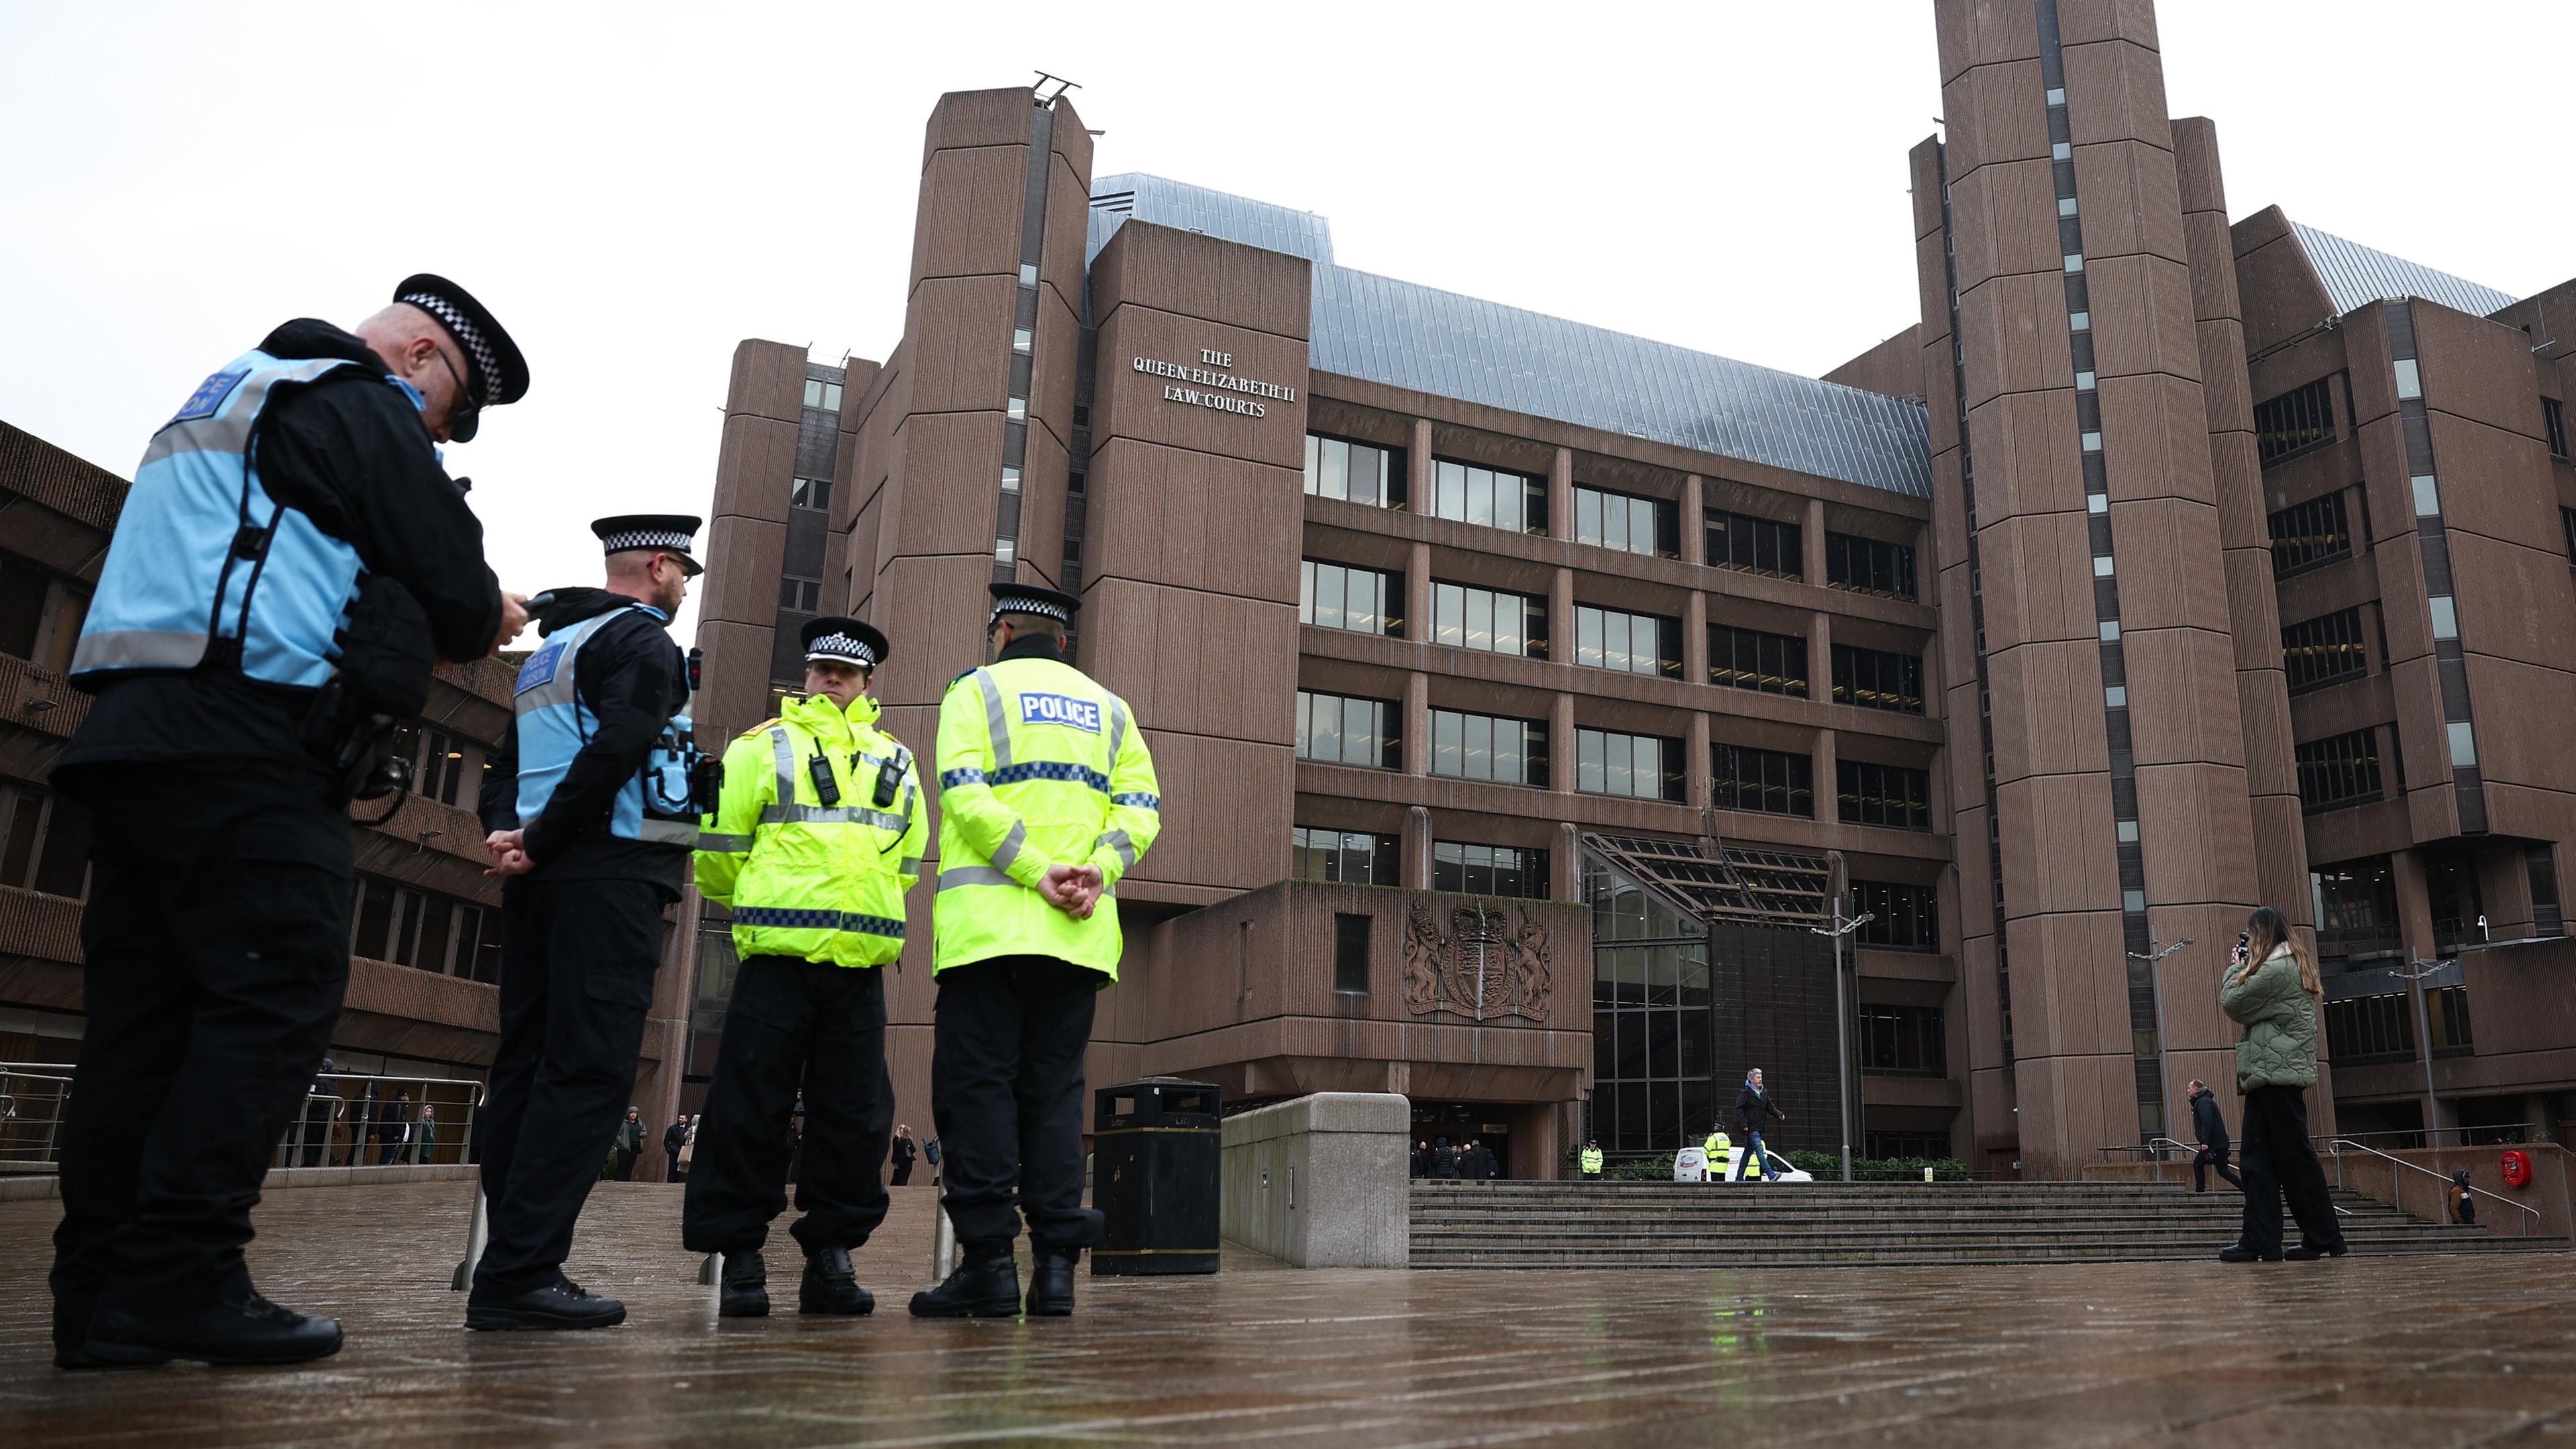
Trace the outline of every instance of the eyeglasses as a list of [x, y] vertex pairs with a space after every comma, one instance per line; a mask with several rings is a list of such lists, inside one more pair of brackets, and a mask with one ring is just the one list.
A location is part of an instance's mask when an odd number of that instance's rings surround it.
[[433, 352], [449, 372], [454, 383], [455, 395], [448, 421], [451, 434], [471, 431], [467, 424], [479, 411], [479, 404], [473, 401], [470, 390], [452, 362], [448, 360], [445, 350], [434, 346]]

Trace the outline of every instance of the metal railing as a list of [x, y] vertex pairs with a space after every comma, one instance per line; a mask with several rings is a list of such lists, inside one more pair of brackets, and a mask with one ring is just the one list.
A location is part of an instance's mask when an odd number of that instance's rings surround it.
[[2549, 1140], [2535, 1123], [2515, 1123], [2490, 1125], [2433, 1127], [2429, 1133], [2423, 1129], [2401, 1129], [2311, 1137], [2321, 1153], [2330, 1150], [2328, 1144], [2337, 1139], [2377, 1145], [2382, 1149], [2452, 1150], [2540, 1143]]
[[[2519, 1236], [2531, 1236], [2542, 1221], [2541, 1214], [2535, 1209], [2506, 1197], [2471, 1186], [2462, 1186], [2449, 1177], [2348, 1138], [2333, 1138], [2328, 1143], [2328, 1153], [2335, 1158], [2337, 1187], [2344, 1187], [2343, 1149], [2348, 1148], [2383, 1160], [2398, 1168], [2418, 1173], [2434, 1179], [2445, 1193], [2453, 1189], [2464, 1190], [2476, 1197], [2503, 1204], [2525, 1214], [2524, 1230]], [[2403, 1213], [2402, 1189], [2405, 1179], [2402, 1174], [2392, 1173], [2392, 1207]]]
[[[376, 1166], [418, 1163], [471, 1163], [485, 1084], [472, 1078], [333, 1072], [318, 1074], [306, 1090], [270, 1159], [271, 1167]], [[0, 1171], [47, 1173], [59, 1164], [65, 1113], [76, 1083], [72, 1064], [0, 1062]], [[314, 1090], [327, 1081], [334, 1091]]]

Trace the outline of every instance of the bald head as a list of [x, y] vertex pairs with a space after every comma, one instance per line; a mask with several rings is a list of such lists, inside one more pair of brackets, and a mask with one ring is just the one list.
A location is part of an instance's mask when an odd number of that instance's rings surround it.
[[455, 421], [466, 408], [463, 384], [469, 367], [454, 339], [439, 321], [420, 307], [398, 302], [385, 307], [359, 324], [354, 334], [369, 346], [393, 373], [420, 391], [427, 404], [423, 417], [440, 443], [449, 442]]

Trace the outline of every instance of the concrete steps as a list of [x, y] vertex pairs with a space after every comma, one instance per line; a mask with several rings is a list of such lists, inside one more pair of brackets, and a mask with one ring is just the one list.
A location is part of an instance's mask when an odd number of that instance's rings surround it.
[[[1709, 1185], [1656, 1182], [1415, 1182], [1410, 1199], [1410, 1264], [1417, 1268], [1686, 1268], [2187, 1260], [2208, 1258], [2236, 1237], [2242, 1211], [2233, 1192], [2190, 1193], [2184, 1186], [2123, 1183], [1842, 1183]], [[2336, 1193], [2345, 1234], [2354, 1254], [2452, 1254], [2566, 1249], [2565, 1238], [2517, 1238], [2488, 1229], [2424, 1222], [2356, 1194]]]

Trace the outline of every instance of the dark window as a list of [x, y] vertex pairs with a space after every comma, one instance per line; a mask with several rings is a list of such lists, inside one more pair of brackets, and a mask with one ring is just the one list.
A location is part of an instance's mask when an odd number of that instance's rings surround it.
[[1545, 534], [1547, 523], [1546, 479], [1454, 460], [1435, 459], [1433, 514], [1442, 518], [1517, 532]]
[[2359, 606], [2288, 626], [2282, 630], [2284, 664], [2289, 692], [2295, 693], [2367, 671], [2367, 658], [2363, 643]]
[[1299, 758], [1380, 769], [1400, 769], [1400, 704], [1390, 701], [1302, 691], [1298, 692], [1295, 752]]
[[1680, 741], [1661, 737], [1591, 729], [1577, 729], [1577, 790], [1648, 799], [1679, 800], [1684, 798]]
[[1808, 698], [1807, 643], [1805, 638], [1720, 625], [1709, 628], [1709, 682], [1719, 686], [1753, 690], [1799, 698]]
[[1298, 826], [1292, 828], [1292, 878], [1329, 882], [1391, 886], [1400, 885], [1400, 841], [1396, 835]]
[[2260, 465], [2267, 467], [2277, 461], [2332, 440], [2335, 435], [2330, 380], [2322, 378], [2255, 406], [2254, 414]]
[[1531, 596], [1435, 580], [1432, 586], [1432, 625], [1430, 639], [1435, 644], [1538, 658], [1548, 657], [1546, 601]]
[[2423, 993], [2431, 1046], [2434, 1052], [2469, 1050], [2474, 1046], [2466, 987], [2461, 985], [2429, 989]]
[[2534, 935], [2555, 936], [2564, 934], [2564, 923], [2559, 902], [2558, 882], [2554, 862], [2554, 848], [2546, 842], [2525, 846], [2527, 878], [2534, 911]]
[[2565, 546], [2572, 568], [2576, 568], [2576, 510], [2562, 506], [2560, 509]]
[[394, 754], [412, 763], [412, 792], [453, 806], [466, 763], [462, 742], [444, 730], [421, 722], [398, 726]]
[[85, 897], [91, 820], [85, 806], [35, 785], [0, 786], [0, 884], [75, 898]]
[[1544, 722], [1436, 709], [1430, 712], [1433, 740], [1431, 771], [1434, 775], [1546, 787], [1548, 782], [1547, 733]]
[[457, 915], [457, 943], [452, 974], [480, 982], [497, 984], [499, 977], [500, 951], [499, 917], [497, 913], [475, 905], [460, 905]]
[[2365, 1058], [2411, 1054], [2415, 1045], [2411, 1003], [2406, 993], [2398, 992], [2326, 1001], [2324, 1011], [2330, 1054], [2337, 1063], [2351, 1063]]
[[1872, 916], [1871, 920], [1852, 934], [1856, 943], [1879, 948], [1930, 952], [1939, 950], [1937, 891], [1936, 886], [1854, 880], [1850, 884], [1852, 914]]
[[1335, 917], [1335, 966], [1334, 988], [1337, 992], [1365, 994], [1371, 990], [1370, 956], [1372, 916], [1337, 913]]
[[50, 576], [18, 560], [0, 556], [0, 652], [36, 663]]
[[1705, 511], [1706, 559], [1709, 566], [1737, 569], [1772, 577], [1803, 579], [1803, 547], [1801, 526], [1732, 512], [1709, 510]]
[[1725, 744], [1713, 745], [1713, 807], [1813, 818], [1812, 759], [1809, 755]]
[[1828, 531], [1826, 536], [1827, 580], [1830, 586], [1885, 597], [1912, 599], [1918, 597], [1915, 569], [1915, 552], [1912, 546]]
[[1402, 575], [1309, 559], [1301, 561], [1300, 622], [1329, 628], [1401, 637]]
[[1922, 830], [1931, 828], [1928, 772], [1920, 769], [1850, 760], [1837, 761], [1839, 818], [1843, 822]]
[[817, 579], [802, 579], [782, 576], [779, 603], [781, 609], [793, 612], [812, 613], [819, 612], [821, 580]]
[[1877, 1075], [1946, 1076], [1946, 1046], [1944, 1014], [1940, 1007], [1863, 1004], [1859, 1009], [1860, 1054], [1864, 1073]]
[[1575, 662], [1584, 666], [1640, 674], [1680, 678], [1680, 622], [1669, 618], [1580, 605], [1575, 610], [1578, 633]]
[[1387, 508], [1403, 508], [1406, 503], [1404, 451], [1311, 433], [1306, 440], [1304, 491], [1309, 494]]
[[2402, 941], [2389, 858], [2381, 856], [2318, 869], [2310, 874], [2317, 905], [2317, 941], [2320, 958], [2346, 959], [2398, 954]]
[[798, 477], [792, 481], [791, 506], [817, 510], [829, 510], [832, 482], [828, 479]]
[[2553, 456], [2564, 458], [2569, 456], [2568, 434], [2561, 399], [2541, 398], [2545, 434], [2549, 451]]
[[2295, 746], [2300, 798], [2305, 811], [2319, 811], [2339, 805], [2379, 799], [2382, 791], [2375, 729], [2369, 728]]
[[2285, 576], [2318, 564], [2349, 556], [2353, 547], [2342, 490], [2271, 513], [2268, 520], [2275, 577]]
[[1678, 557], [1678, 523], [1676, 503], [1579, 485], [1574, 488], [1576, 542], [1640, 554]]
[[1952, 1157], [1950, 1134], [1940, 1131], [1871, 1131], [1864, 1133], [1864, 1152], [1867, 1157], [1878, 1160], [1911, 1159], [1938, 1162]]
[[843, 384], [810, 377], [806, 380], [803, 401], [805, 407], [818, 408], [837, 413], [841, 408], [844, 389]]
[[1432, 886], [1437, 890], [1512, 898], [1545, 899], [1549, 897], [1548, 851], [1449, 841], [1434, 841]]
[[1924, 713], [1920, 656], [1836, 644], [1833, 649], [1833, 702], [1918, 715]]

